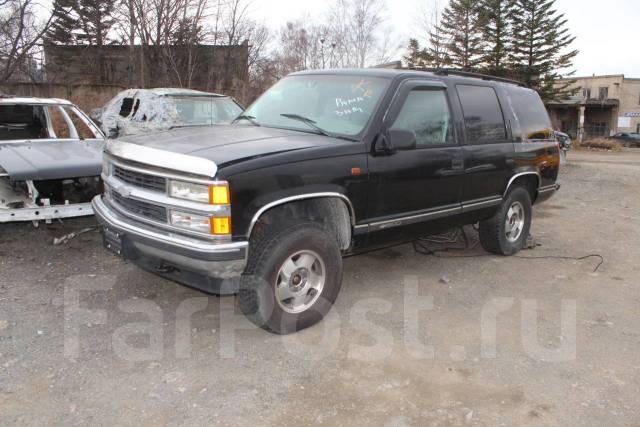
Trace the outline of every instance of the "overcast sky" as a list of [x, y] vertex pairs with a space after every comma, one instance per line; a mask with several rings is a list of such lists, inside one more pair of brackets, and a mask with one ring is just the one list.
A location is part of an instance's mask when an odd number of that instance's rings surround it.
[[[556, 7], [568, 17], [570, 30], [577, 38], [574, 46], [581, 51], [575, 61], [576, 75], [607, 74], [624, 74], [628, 77], [640, 77], [640, 0], [556, 0]], [[306, 15], [312, 17], [324, 10], [325, 0], [254, 0], [252, 13], [255, 18], [276, 30], [289, 20], [293, 20]], [[415, 27], [415, 17], [421, 3], [431, 4], [431, 0], [387, 0], [387, 9], [388, 23], [392, 25], [397, 33], [399, 42], [407, 39]]]

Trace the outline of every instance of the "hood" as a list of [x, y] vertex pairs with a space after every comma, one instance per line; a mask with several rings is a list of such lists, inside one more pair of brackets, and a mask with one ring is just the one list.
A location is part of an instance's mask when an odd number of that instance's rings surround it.
[[104, 140], [68, 141], [57, 141], [48, 140], [44, 141], [30, 141], [18, 143], [0, 143], [0, 167], [6, 171], [12, 180], [22, 181], [27, 180], [42, 180], [84, 177], [100, 175], [102, 166], [102, 152], [104, 145]]
[[219, 166], [244, 159], [260, 157], [271, 154], [335, 144], [349, 144], [350, 142], [339, 139], [303, 132], [247, 125], [219, 125], [187, 128], [182, 128], [154, 134], [127, 136], [119, 139], [124, 142], [136, 144], [151, 148], [199, 157], [214, 161]]

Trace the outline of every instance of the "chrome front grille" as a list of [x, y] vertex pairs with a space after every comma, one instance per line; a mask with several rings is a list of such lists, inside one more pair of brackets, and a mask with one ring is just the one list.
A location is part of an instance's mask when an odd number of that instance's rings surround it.
[[112, 200], [121, 207], [127, 211], [137, 216], [150, 220], [166, 223], [167, 221], [167, 209], [164, 207], [141, 201], [125, 197], [115, 191], [111, 191], [110, 194]]
[[171, 223], [171, 211], [185, 212], [206, 217], [230, 217], [230, 205], [217, 205], [202, 203], [171, 197], [168, 191], [169, 181], [172, 179], [204, 185], [215, 185], [218, 181], [190, 176], [176, 174], [174, 170], [164, 170], [122, 157], [116, 157], [106, 153], [102, 176], [105, 189], [104, 201], [121, 214], [135, 221], [146, 223], [152, 226], [182, 234], [196, 236], [213, 240], [230, 240], [230, 235], [213, 235], [209, 229], [205, 231], [196, 231]]
[[166, 192], [166, 178], [123, 168], [114, 164], [113, 175], [120, 180], [133, 186], [148, 190], [162, 192]]

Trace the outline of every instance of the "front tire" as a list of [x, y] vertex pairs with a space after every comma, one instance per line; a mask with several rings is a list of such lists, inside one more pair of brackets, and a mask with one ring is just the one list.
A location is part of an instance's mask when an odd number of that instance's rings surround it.
[[331, 308], [340, 290], [342, 281], [342, 257], [336, 239], [320, 225], [316, 223], [302, 221], [288, 224], [269, 230], [268, 226], [258, 231], [251, 243], [249, 260], [242, 278], [238, 296], [239, 306], [248, 319], [261, 328], [277, 334], [287, 334], [307, 328], [321, 321]]
[[529, 191], [523, 187], [518, 186], [511, 189], [507, 194], [498, 210], [493, 217], [480, 223], [479, 234], [481, 245], [486, 251], [497, 254], [507, 256], [512, 255], [520, 251], [525, 245], [530, 230], [532, 215], [532, 206], [531, 197]]

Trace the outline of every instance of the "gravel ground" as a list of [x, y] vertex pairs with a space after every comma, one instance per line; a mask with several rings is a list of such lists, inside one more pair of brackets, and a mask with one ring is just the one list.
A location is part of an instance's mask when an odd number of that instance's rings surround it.
[[617, 153], [570, 152], [570, 164], [562, 170], [562, 192], [536, 209], [532, 232], [540, 247], [521, 253], [522, 257], [564, 256], [575, 257], [597, 253], [605, 257], [605, 263], [594, 273], [599, 260], [501, 258], [484, 254], [478, 247], [466, 252], [449, 252], [436, 257], [418, 254], [408, 245], [346, 259], [343, 289], [331, 316], [319, 325], [292, 336], [281, 338], [253, 328], [235, 309], [234, 299], [210, 297], [153, 276], [103, 251], [98, 232], [89, 232], [62, 246], [52, 246], [52, 238], [93, 224], [91, 217], [35, 229], [29, 224], [0, 225], [0, 425], [172, 424], [347, 425], [487, 425], [640, 426], [640, 273], [637, 259], [640, 237], [638, 181], [640, 177], [640, 150]]

